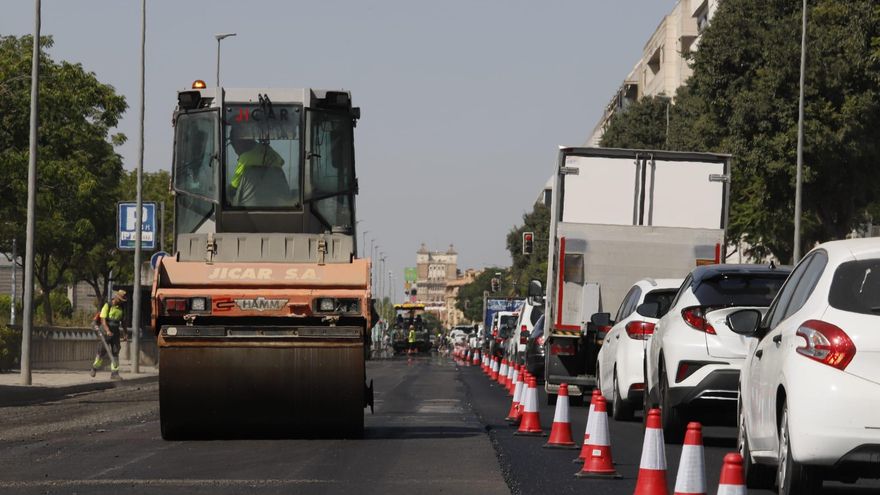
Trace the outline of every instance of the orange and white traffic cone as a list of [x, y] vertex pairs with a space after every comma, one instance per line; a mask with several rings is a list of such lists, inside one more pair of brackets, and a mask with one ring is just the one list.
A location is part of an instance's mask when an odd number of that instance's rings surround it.
[[543, 436], [544, 434], [541, 428], [537, 402], [537, 386], [535, 377], [528, 377], [525, 399], [523, 401], [523, 406], [521, 419], [519, 429], [513, 435], [538, 436]]
[[488, 375], [490, 373], [489, 368], [489, 356], [484, 354], [482, 357], [482, 371], [486, 374]]
[[589, 452], [588, 446], [589, 442], [591, 426], [594, 424], [595, 407], [601, 394], [600, 390], [598, 388], [594, 388], [592, 393], [590, 405], [588, 411], [587, 419], [582, 447], [578, 457], [571, 462], [582, 464], [584, 463]]
[[593, 419], [595, 423], [591, 429], [587, 455], [582, 470], [574, 475], [580, 478], [595, 478], [618, 479], [622, 478], [614, 468], [610, 443], [610, 435], [607, 414], [607, 406], [604, 397], [600, 396], [596, 405]]
[[474, 349], [472, 353], [473, 357], [472, 359], [472, 363], [475, 367], [476, 366], [481, 364], [481, 353], [479, 349]]
[[517, 372], [517, 365], [513, 363], [509, 363], [507, 376], [506, 383], [506, 388], [509, 396], [513, 396], [515, 385], [515, 376]]
[[578, 449], [572, 438], [571, 425], [569, 413], [569, 407], [568, 384], [562, 383], [559, 387], [555, 412], [549, 440], [543, 447], [550, 448]]
[[523, 396], [523, 375], [521, 371], [517, 371], [515, 374], [515, 379], [514, 392], [510, 411], [505, 419], [507, 421], [514, 424], [518, 422], [521, 418], [521, 412], [522, 406], [521, 404]]
[[743, 457], [738, 453], [730, 453], [725, 455], [720, 477], [717, 495], [746, 495], [747, 491], [744, 480]]
[[490, 379], [497, 382], [500, 369], [500, 363], [498, 359], [499, 358], [493, 358]]
[[660, 410], [655, 408], [647, 412], [646, 426], [637, 484], [633, 495], [668, 495], [667, 480], [666, 474], [667, 468], [665, 452], [665, 446], [661, 424]]
[[507, 381], [508, 370], [509, 368], [507, 360], [503, 358], [501, 361], [501, 364], [499, 368], [499, 374], [498, 372], [497, 382], [504, 387], [506, 387]]
[[706, 495], [707, 491], [706, 483], [704, 455], [702, 437], [702, 425], [697, 422], [690, 422], [687, 426], [674, 491], [674, 495]]

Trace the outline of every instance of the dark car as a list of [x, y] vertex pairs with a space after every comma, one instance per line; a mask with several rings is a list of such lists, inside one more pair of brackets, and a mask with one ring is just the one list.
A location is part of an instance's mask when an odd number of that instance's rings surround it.
[[525, 357], [525, 361], [527, 369], [530, 373], [540, 378], [544, 376], [545, 357], [544, 334], [544, 326], [545, 316], [541, 315], [529, 336], [526, 346]]

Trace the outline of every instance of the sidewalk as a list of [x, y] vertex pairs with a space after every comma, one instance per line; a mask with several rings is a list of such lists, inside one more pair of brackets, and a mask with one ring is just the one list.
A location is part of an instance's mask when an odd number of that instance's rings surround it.
[[140, 374], [135, 375], [131, 372], [132, 364], [130, 360], [121, 359], [120, 364], [120, 381], [111, 380], [108, 365], [93, 378], [89, 374], [87, 362], [81, 370], [60, 369], [56, 370], [31, 370], [31, 385], [21, 385], [22, 376], [18, 370], [0, 374], [0, 407], [25, 405], [57, 400], [69, 395], [111, 388], [152, 383], [158, 381], [158, 367], [140, 365]]

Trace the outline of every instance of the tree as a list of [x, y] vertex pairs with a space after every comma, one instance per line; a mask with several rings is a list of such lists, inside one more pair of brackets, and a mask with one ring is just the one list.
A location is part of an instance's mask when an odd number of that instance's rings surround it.
[[[461, 287], [458, 294], [458, 298], [456, 302], [456, 307], [463, 312], [465, 319], [473, 321], [482, 321], [483, 315], [483, 298], [484, 292], [488, 292], [491, 297], [503, 297], [511, 295], [509, 292], [511, 285], [508, 269], [504, 268], [491, 267], [485, 269], [478, 275], [474, 281]], [[498, 271], [502, 274], [502, 292], [496, 294], [491, 292], [491, 280]]]
[[[133, 251], [119, 251], [116, 247], [117, 242], [114, 222], [112, 234], [96, 240], [93, 246], [85, 252], [82, 260], [73, 271], [74, 278], [87, 283], [92, 289], [98, 302], [107, 300], [106, 283], [112, 271], [115, 280], [133, 280]], [[164, 217], [160, 220], [164, 223], [165, 249], [171, 252], [173, 243], [173, 197], [170, 190], [170, 172], [163, 170], [155, 172], [144, 172], [143, 177], [143, 186], [142, 193], [144, 202], [157, 202], [157, 215], [161, 210], [161, 202], [165, 203]], [[124, 173], [116, 195], [117, 201], [136, 201], [136, 171], [132, 170]], [[151, 252], [143, 251], [145, 260], [149, 259]], [[157, 241], [157, 252], [163, 244]]]
[[[42, 292], [40, 297], [46, 321], [52, 323], [51, 291], [70, 280], [70, 268], [79, 265], [94, 246], [113, 232], [115, 221], [115, 201], [122, 170], [122, 160], [113, 148], [126, 140], [123, 135], [110, 133], [126, 108], [126, 102], [111, 86], [100, 83], [94, 73], [85, 71], [80, 64], [54, 61], [42, 51], [52, 47], [52, 37], [41, 38], [40, 69], [41, 73], [38, 153], [38, 168], [34, 276]], [[29, 97], [32, 37], [0, 36], [0, 174], [5, 178], [0, 185], [0, 214], [6, 221], [0, 225], [0, 249], [8, 252], [13, 237], [23, 247], [25, 234], [29, 132]]]
[[[506, 243], [512, 259], [511, 274], [511, 282], [515, 282], [515, 295], [524, 296], [527, 292], [528, 283], [534, 278], [544, 282], [547, 274], [548, 244], [549, 237], [550, 209], [542, 203], [538, 202], [534, 206], [532, 211], [523, 215], [523, 225], [511, 229], [507, 236]], [[534, 232], [534, 249], [532, 254], [528, 255], [522, 254], [522, 232]]]
[[[801, 3], [778, 0], [724, 0], [702, 36], [698, 50], [692, 55], [693, 75], [678, 92], [670, 116], [668, 149], [732, 153], [733, 158], [730, 238], [744, 238], [756, 257], [771, 254], [783, 260], [791, 259], [792, 251], [799, 79]], [[872, 0], [815, 0], [810, 3], [807, 55], [802, 233], [803, 244], [808, 247], [820, 241], [843, 238], [866, 221], [868, 209], [879, 201], [880, 176], [873, 171], [880, 154], [880, 10]], [[642, 114], [628, 111], [612, 124], [630, 128], [609, 136], [608, 143], [617, 143], [618, 136], [634, 134], [652, 121]]]
[[636, 102], [632, 103], [622, 111], [613, 115], [602, 137], [601, 146], [606, 147], [657, 150], [667, 149], [667, 117], [671, 102], [669, 98], [647, 96]]

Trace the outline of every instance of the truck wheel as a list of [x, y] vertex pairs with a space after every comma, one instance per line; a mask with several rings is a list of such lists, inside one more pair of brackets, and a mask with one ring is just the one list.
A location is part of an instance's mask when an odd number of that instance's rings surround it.
[[615, 368], [613, 375], [612, 394], [613, 413], [612, 416], [616, 421], [632, 421], [634, 417], [633, 408], [626, 399], [622, 398], [619, 392], [619, 387], [617, 373]]

